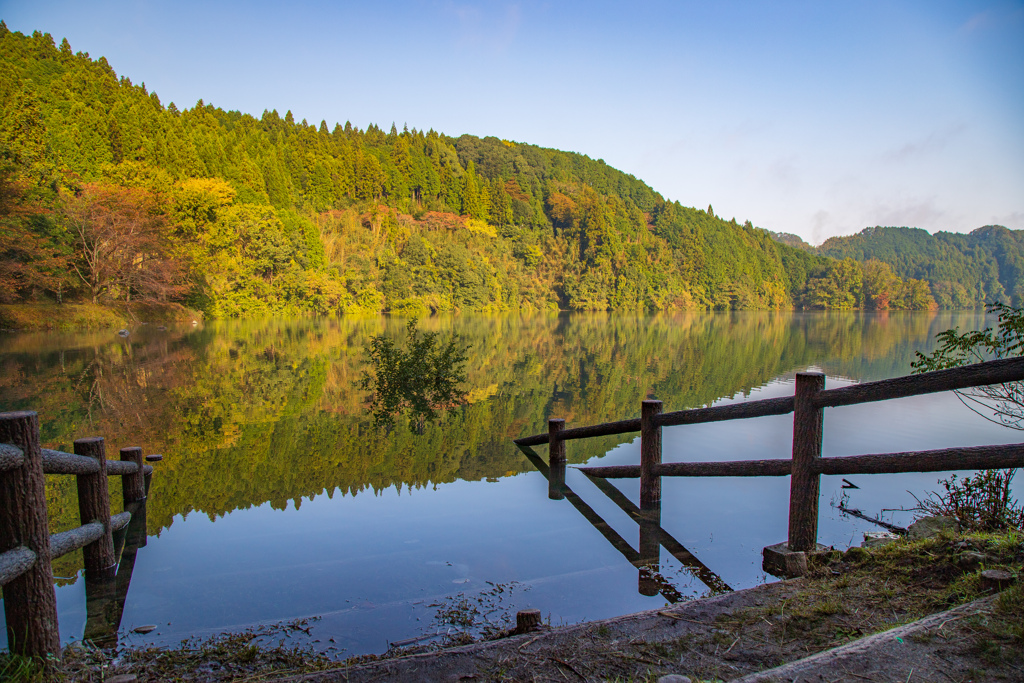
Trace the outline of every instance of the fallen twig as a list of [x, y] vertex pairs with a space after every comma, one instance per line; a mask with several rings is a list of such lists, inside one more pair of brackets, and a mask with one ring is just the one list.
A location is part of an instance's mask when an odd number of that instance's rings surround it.
[[845, 507], [841, 504], [836, 506], [841, 512], [873, 523], [899, 535], [904, 536], [908, 534], [908, 530], [902, 527], [889, 523], [877, 518], [871, 517], [863, 513], [858, 509]]

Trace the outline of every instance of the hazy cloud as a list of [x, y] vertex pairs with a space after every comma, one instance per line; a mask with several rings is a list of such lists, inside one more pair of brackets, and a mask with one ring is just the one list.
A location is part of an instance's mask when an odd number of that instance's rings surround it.
[[768, 165], [766, 172], [770, 182], [775, 186], [787, 192], [794, 193], [801, 187], [801, 176], [800, 169], [795, 156], [791, 157], [775, 160]]
[[963, 33], [972, 34], [977, 34], [987, 30], [999, 28], [1008, 24], [1021, 22], [1024, 18], [1024, 7], [1016, 7], [1012, 8], [1004, 6], [999, 8], [988, 9], [973, 15], [959, 28]]
[[989, 10], [985, 10], [974, 15], [963, 24], [961, 28], [964, 32], [971, 33], [984, 29], [994, 24], [994, 18], [993, 13]]
[[1024, 211], [1014, 211], [1009, 213], [993, 216], [991, 220], [991, 224], [1000, 225], [1012, 229], [1024, 229]]
[[762, 138], [771, 132], [772, 124], [766, 120], [747, 118], [722, 128], [718, 134], [722, 146], [737, 148], [745, 148], [754, 140]]
[[501, 5], [494, 3], [462, 4], [451, 3], [446, 7], [457, 18], [459, 42], [461, 46], [476, 49], [486, 49], [494, 53], [506, 52], [516, 38], [521, 22], [521, 8], [516, 3]]
[[829, 237], [833, 236], [837, 233], [834, 228], [832, 218], [828, 211], [822, 209], [815, 212], [812, 218], [810, 241], [814, 245], [819, 245]]
[[934, 198], [926, 198], [893, 204], [882, 202], [877, 203], [866, 211], [870, 225], [901, 227], [917, 227], [926, 229], [932, 232], [940, 228], [940, 223], [949, 218], [946, 211], [936, 205]]
[[905, 163], [938, 153], [945, 149], [949, 143], [967, 130], [967, 126], [961, 122], [938, 131], [933, 131], [926, 136], [915, 141], [908, 142], [898, 148], [883, 152], [881, 156], [882, 161], [889, 163]]

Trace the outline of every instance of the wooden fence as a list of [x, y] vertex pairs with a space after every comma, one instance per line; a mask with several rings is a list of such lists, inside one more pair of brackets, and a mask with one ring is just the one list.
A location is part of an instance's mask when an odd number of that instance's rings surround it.
[[[515, 440], [521, 448], [548, 443], [552, 486], [557, 490], [557, 471], [565, 472], [566, 441], [601, 436], [641, 432], [640, 464], [634, 465], [580, 467], [581, 471], [594, 478], [640, 478], [640, 511], [660, 510], [662, 476], [792, 476], [787, 547], [792, 552], [808, 552], [817, 546], [820, 475], [870, 474], [1024, 467], [1024, 444], [955, 448], [925, 451], [822, 458], [823, 409], [1024, 380], [1024, 358], [1012, 358], [826, 390], [824, 373], [797, 372], [794, 396], [663, 413], [661, 400], [643, 400], [640, 418], [567, 429], [564, 420], [550, 418], [547, 433]], [[662, 463], [661, 427], [789, 414], [794, 413], [792, 459]]]
[[[82, 548], [87, 582], [112, 580], [117, 576], [118, 561], [113, 532], [124, 529], [132, 519], [132, 510], [143, 520], [148, 478], [154, 468], [145, 464], [141, 449], [137, 447], [121, 448], [119, 460], [107, 460], [103, 438], [85, 438], [74, 442], [74, 454], [40, 448], [39, 418], [34, 411], [0, 413], [0, 584], [3, 588], [8, 646], [11, 652], [31, 656], [59, 655], [60, 643], [51, 560]], [[71, 530], [49, 534], [44, 474], [76, 475], [81, 526]], [[121, 476], [125, 512], [111, 516], [107, 476]], [[147, 460], [159, 460], [161, 456], [147, 456]]]

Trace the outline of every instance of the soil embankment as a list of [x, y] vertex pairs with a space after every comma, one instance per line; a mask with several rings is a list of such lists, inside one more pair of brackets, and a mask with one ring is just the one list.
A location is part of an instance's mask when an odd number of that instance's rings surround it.
[[651, 611], [440, 650], [404, 650], [338, 662], [303, 647], [261, 647], [259, 631], [224, 635], [169, 650], [151, 648], [116, 652], [71, 648], [51, 678], [28, 676], [15, 679], [135, 683], [147, 681], [285, 681], [306, 683], [392, 681], [653, 681], [665, 674], [681, 674], [695, 681], [997, 681], [1024, 681], [1024, 583], [1019, 581], [996, 595], [985, 587], [981, 571], [1000, 567], [1014, 578], [1024, 573], [1024, 537], [1019, 532], [999, 535], [943, 536], [912, 542], [903, 541], [877, 548], [826, 552], [811, 557], [807, 576]]

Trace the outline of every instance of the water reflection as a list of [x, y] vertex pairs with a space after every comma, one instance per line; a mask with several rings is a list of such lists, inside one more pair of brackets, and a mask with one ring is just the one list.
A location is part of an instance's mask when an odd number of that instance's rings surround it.
[[146, 498], [126, 504], [124, 509], [132, 514], [129, 524], [114, 534], [115, 553], [118, 559], [116, 574], [112, 576], [91, 576], [87, 571], [85, 575], [86, 619], [82, 639], [104, 648], [117, 647], [118, 635], [135, 565], [138, 550], [147, 545]]
[[597, 531], [632, 564], [638, 568], [638, 592], [646, 597], [661, 594], [670, 604], [684, 600], [683, 594], [661, 574], [660, 551], [662, 546], [707, 587], [707, 595], [718, 595], [732, 590], [724, 581], [660, 526], [661, 502], [643, 511], [604, 478], [588, 476], [592, 482], [639, 526], [639, 551], [635, 549], [589, 505], [565, 483], [565, 462], [556, 460], [547, 464], [530, 446], [518, 446], [532, 464], [549, 482], [549, 498], [553, 500], [568, 500]]
[[[268, 502], [277, 510], [325, 493], [424, 487], [457, 480], [494, 479], [531, 468], [510, 440], [537, 431], [551, 414], [565, 417], [571, 426], [633, 416], [641, 399], [657, 395], [670, 410], [707, 405], [724, 396], [745, 394], [784, 373], [818, 362], [829, 374], [868, 379], [906, 373], [915, 350], [931, 347], [934, 334], [955, 324], [978, 326], [981, 314], [837, 313], [817, 314], [771, 313], [696, 313], [653, 316], [595, 315], [429, 319], [421, 323], [424, 332], [459, 333], [471, 347], [468, 362], [468, 403], [442, 426], [429, 425], [422, 435], [379, 432], [366, 414], [364, 396], [354, 388], [367, 342], [379, 333], [399, 334], [406, 321], [386, 318], [221, 321], [197, 328], [137, 328], [127, 340], [110, 333], [8, 335], [0, 339], [0, 396], [5, 409], [31, 409], [40, 412], [44, 446], [68, 450], [75, 438], [103, 434], [112, 445], [127, 441], [166, 455], [149, 513], [149, 534], [159, 534], [179, 516], [198, 511], [212, 518]], [[59, 476], [48, 483], [48, 499], [54, 531], [78, 524], [74, 483]], [[56, 572], [67, 577], [77, 572], [73, 555]], [[612, 437], [594, 445], [607, 448], [622, 442]]]
[[[729, 495], [685, 481], [667, 482], [661, 509], [641, 515], [631, 501], [640, 499], [622, 482], [576, 479], [559, 471], [542, 483], [530, 458], [511, 441], [543, 430], [549, 416], [565, 417], [570, 427], [638, 416], [641, 400], [662, 399], [668, 411], [764, 392], [767, 384], [813, 365], [829, 374], [863, 381], [908, 373], [916, 350], [929, 350], [936, 332], [959, 325], [962, 329], [985, 327], [980, 313], [695, 313], [656, 316], [599, 315], [424, 319], [423, 331], [458, 332], [469, 345], [467, 403], [443, 425], [428, 425], [420, 436], [401, 429], [385, 434], [373, 426], [363, 398], [354, 388], [364, 349], [372, 335], [399, 332], [407, 321], [392, 318], [219, 321], [199, 328], [134, 329], [128, 340], [111, 333], [0, 336], [0, 400], [5, 410], [32, 409], [40, 413], [44, 446], [68, 451], [76, 438], [103, 435], [112, 451], [129, 443], [164, 455], [135, 545], [125, 541], [116, 585], [85, 586], [89, 600], [65, 623], [106, 638], [127, 618], [131, 624], [174, 621], [176, 633], [323, 613], [333, 633], [367, 632], [364, 640], [347, 641], [350, 653], [378, 651], [386, 637], [417, 636], [407, 624], [424, 594], [443, 598], [458, 579], [531, 581], [537, 604], [569, 621], [658, 606], [662, 600], [753, 585], [759, 580], [759, 558], [738, 567], [736, 546], [757, 547], [784, 540], [784, 504], [753, 508], [785, 494], [778, 482], [725, 482]], [[665, 430], [666, 452], [680, 458], [750, 445], [760, 459], [776, 444], [784, 456], [791, 423], [768, 418], [724, 439], [715, 425], [688, 428], [676, 447], [672, 430]], [[922, 449], [922, 443], [868, 445], [862, 425], [878, 419], [848, 407], [849, 422], [833, 421], [825, 431], [837, 454]], [[51, 477], [46, 492], [54, 532], [78, 525], [78, 507], [73, 477]], [[569, 463], [607, 454], [604, 464], [639, 462], [629, 436], [588, 440], [586, 448], [568, 448]], [[874, 508], [865, 487], [856, 502], [864, 510], [887, 506], [907, 489], [935, 484], [933, 475], [911, 485], [887, 478]], [[80, 552], [58, 559], [54, 572], [73, 583], [81, 568]], [[915, 425], [916, 414], [882, 430], [893, 439]], [[544, 520], [553, 517], [578, 536], [560, 536]], [[540, 502], [523, 481], [537, 476]], [[823, 532], [847, 542], [849, 528]], [[565, 485], [567, 475], [576, 492], [605, 491], [585, 499]], [[708, 534], [735, 535], [711, 546]], [[619, 581], [624, 570], [630, 595], [622, 596]]]

